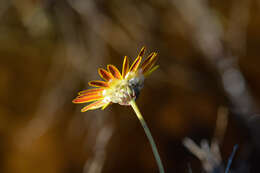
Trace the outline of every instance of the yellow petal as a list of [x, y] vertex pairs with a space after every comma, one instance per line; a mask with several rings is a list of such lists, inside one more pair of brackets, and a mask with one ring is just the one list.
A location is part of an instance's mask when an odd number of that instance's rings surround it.
[[109, 102], [105, 104], [101, 109], [103, 110], [111, 104], [111, 102]]
[[138, 69], [140, 62], [141, 64], [142, 57], [138, 56], [135, 60], [131, 66], [129, 71], [134, 72]]
[[138, 55], [138, 56], [142, 57], [144, 55], [146, 48], [144, 47], [143, 46]]
[[159, 65], [154, 66], [150, 71], [149, 71], [145, 73], [144, 74], [145, 77], [149, 76], [152, 72], [159, 68]]
[[122, 77], [124, 78], [128, 72], [129, 70], [129, 60], [127, 56], [125, 56], [123, 63], [122, 73]]
[[147, 59], [149, 61], [145, 61], [142, 66], [142, 72], [145, 73], [151, 69], [156, 62], [158, 58], [157, 56], [157, 52], [156, 54], [155, 52], [151, 54]]

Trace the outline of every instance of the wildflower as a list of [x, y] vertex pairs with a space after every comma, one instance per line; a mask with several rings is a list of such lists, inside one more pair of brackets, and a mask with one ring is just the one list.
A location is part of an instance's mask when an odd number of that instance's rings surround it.
[[113, 65], [108, 65], [106, 70], [101, 68], [98, 70], [99, 74], [105, 81], [95, 80], [89, 82], [89, 86], [97, 87], [79, 92], [79, 96], [76, 97], [73, 101], [73, 103], [81, 103], [94, 102], [81, 109], [82, 113], [83, 112], [100, 108], [105, 109], [109, 104], [113, 103], [117, 103], [123, 105], [131, 105], [139, 120], [151, 145], [153, 153], [155, 157], [160, 173], [164, 173], [164, 168], [159, 155], [156, 145], [149, 129], [138, 107], [135, 102], [135, 101], [144, 85], [144, 79], [155, 70], [160, 66], [154, 66], [157, 59], [157, 53], [154, 52], [150, 54], [142, 64], [140, 67], [140, 65], [143, 56], [145, 52], [145, 48], [143, 47], [135, 60], [130, 67], [129, 63], [129, 59], [125, 56], [123, 63], [122, 73]]
[[141, 66], [140, 65], [143, 56], [145, 52], [145, 48], [143, 47], [135, 60], [130, 67], [129, 63], [129, 59], [126, 55], [123, 62], [122, 74], [114, 65], [107, 65], [107, 70], [101, 68], [97, 70], [99, 74], [104, 81], [98, 80], [90, 81], [89, 85], [96, 88], [86, 90], [79, 92], [79, 96], [76, 97], [73, 101], [73, 103], [81, 103], [94, 102], [84, 107], [81, 111], [83, 112], [100, 108], [105, 109], [109, 104], [113, 103], [117, 103], [121, 105], [130, 105], [130, 100], [135, 100], [138, 96], [144, 84], [144, 79], [155, 70], [159, 67], [154, 65], [157, 59], [157, 53], [153, 52], [148, 56]]

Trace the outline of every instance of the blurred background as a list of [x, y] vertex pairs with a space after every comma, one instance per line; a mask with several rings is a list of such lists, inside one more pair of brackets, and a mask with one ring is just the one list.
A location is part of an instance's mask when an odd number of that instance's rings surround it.
[[5, 173], [102, 173], [123, 172], [127, 173], [158, 172], [151, 148], [138, 120], [130, 107], [113, 104], [104, 111], [98, 110], [81, 113], [80, 109], [85, 105], [76, 105], [71, 102], [78, 92], [88, 88], [87, 82], [98, 78], [97, 69], [112, 63], [121, 69], [123, 58], [126, 54], [133, 61], [143, 45], [147, 47], [146, 57], [152, 51], [158, 52], [160, 68], [147, 79], [141, 94], [137, 101], [157, 144], [166, 172], [222, 172], [226, 168], [234, 146], [238, 146], [231, 165], [232, 172], [260, 172], [259, 162], [260, 156], [260, 119], [259, 115], [260, 97], [260, 61], [259, 57], [260, 43], [260, 0], [254, 0], [109, 0], [0, 0], [0, 144], [0, 172]]

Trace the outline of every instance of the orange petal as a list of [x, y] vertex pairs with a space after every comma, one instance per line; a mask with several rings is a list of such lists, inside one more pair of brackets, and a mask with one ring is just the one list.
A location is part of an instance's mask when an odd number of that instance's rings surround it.
[[98, 91], [100, 92], [90, 92], [83, 94], [82, 94], [78, 96], [77, 97], [77, 98], [81, 98], [89, 96], [102, 96], [103, 95], [102, 92]]
[[105, 80], [108, 81], [112, 79], [113, 79], [113, 75], [104, 69], [100, 68], [98, 70], [99, 75]]
[[144, 55], [146, 48], [144, 47], [143, 46], [141, 50], [138, 55], [138, 56], [142, 57]]
[[157, 60], [158, 59], [157, 55], [158, 54], [154, 52], [146, 59], [149, 61], [145, 61], [142, 65], [142, 69], [143, 73], [145, 73], [151, 69]]
[[142, 57], [138, 56], [133, 63], [130, 68], [130, 69], [131, 72], [135, 72], [138, 68], [140, 63], [141, 63]]
[[98, 95], [102, 95], [102, 92], [98, 91], [100, 92], [90, 92], [79, 95], [78, 98], [80, 97], [89, 96]]
[[104, 89], [105, 88], [94, 88], [85, 90], [79, 92], [78, 95], [82, 95], [90, 93], [102, 92]]
[[128, 72], [129, 70], [129, 60], [127, 56], [126, 55], [123, 62], [122, 75], [123, 79]]
[[76, 103], [83, 103], [90, 102], [103, 99], [104, 97], [101, 95], [87, 95], [89, 96], [81, 95], [83, 96], [79, 96], [71, 102]]
[[91, 86], [96, 87], [109, 87], [108, 83], [103, 81], [95, 80], [94, 81], [90, 81], [88, 84]]
[[107, 103], [103, 102], [103, 100], [99, 100], [101, 101], [97, 101], [88, 105], [81, 109], [81, 112], [85, 112], [89, 110], [92, 110], [97, 109], [101, 107]]
[[107, 68], [110, 73], [116, 78], [118, 79], [122, 79], [121, 73], [119, 71], [116, 67], [112, 65], [108, 65]]

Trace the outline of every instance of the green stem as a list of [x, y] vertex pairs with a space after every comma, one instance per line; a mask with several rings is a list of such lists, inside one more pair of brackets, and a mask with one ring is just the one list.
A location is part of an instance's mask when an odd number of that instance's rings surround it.
[[134, 110], [138, 118], [139, 119], [142, 126], [149, 141], [151, 145], [153, 153], [157, 163], [159, 170], [160, 173], [164, 173], [164, 168], [161, 161], [156, 145], [149, 129], [144, 119], [143, 118], [142, 114], [141, 114], [139, 109], [134, 100], [132, 100], [131, 99], [130, 104]]

